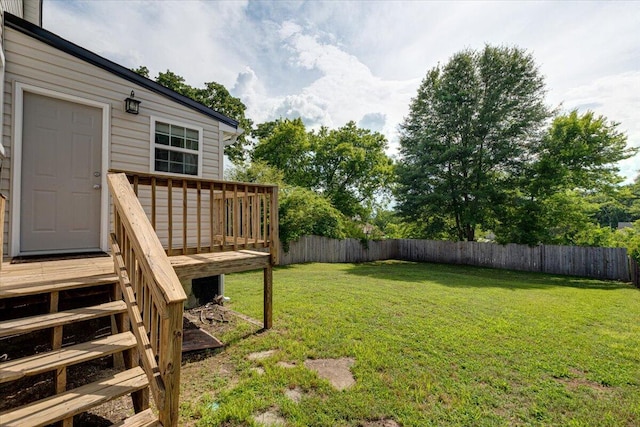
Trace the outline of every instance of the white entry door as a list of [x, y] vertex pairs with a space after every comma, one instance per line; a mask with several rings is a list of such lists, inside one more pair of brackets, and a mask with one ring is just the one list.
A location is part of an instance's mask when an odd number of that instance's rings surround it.
[[20, 226], [20, 253], [55, 253], [100, 250], [101, 166], [102, 111], [98, 108], [31, 93], [25, 91], [24, 96], [22, 152]]

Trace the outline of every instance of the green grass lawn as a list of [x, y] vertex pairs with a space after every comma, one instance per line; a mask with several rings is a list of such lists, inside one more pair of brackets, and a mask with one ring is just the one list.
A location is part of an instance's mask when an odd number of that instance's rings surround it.
[[[278, 268], [274, 274], [274, 329], [251, 336], [249, 326], [241, 324], [221, 338], [230, 345], [222, 351], [184, 367], [181, 415], [186, 424], [211, 425], [255, 425], [251, 415], [272, 408], [277, 410], [291, 426], [358, 426], [369, 420], [389, 418], [404, 426], [454, 425], [465, 426], [532, 425], [591, 426], [640, 426], [640, 291], [627, 284], [468, 267], [400, 262], [380, 262], [368, 264], [312, 264]], [[226, 295], [231, 296], [231, 309], [262, 319], [262, 273], [234, 274], [226, 277]], [[356, 386], [340, 392], [303, 366], [304, 359], [353, 357]], [[250, 361], [245, 357], [252, 352], [277, 349], [273, 357], [260, 361]], [[305, 392], [301, 401], [295, 404], [283, 394], [287, 389], [296, 387]], [[280, 367], [278, 361], [296, 362], [295, 368]], [[250, 368], [259, 366], [265, 370], [262, 376]]]

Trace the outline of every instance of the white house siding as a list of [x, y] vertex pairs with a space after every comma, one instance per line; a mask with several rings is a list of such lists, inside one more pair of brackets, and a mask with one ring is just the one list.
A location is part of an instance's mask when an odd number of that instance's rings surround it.
[[23, 9], [23, 18], [28, 21], [36, 25], [41, 26], [41, 6], [42, 0], [24, 0]]
[[[4, 12], [8, 12], [14, 15], [23, 18], [23, 0], [0, 0], [0, 9]], [[39, 10], [39, 5], [38, 8]]]
[[[181, 122], [203, 128], [203, 164], [202, 179], [218, 179], [222, 177], [218, 121], [177, 103], [165, 97], [138, 86], [111, 73], [58, 50], [19, 32], [7, 26], [4, 46], [7, 63], [5, 77], [3, 132], [2, 140], [7, 151], [7, 157], [11, 156], [14, 84], [18, 82], [110, 105], [110, 168], [146, 173], [150, 173], [150, 116]], [[124, 99], [130, 94], [131, 90], [135, 90], [135, 98], [141, 100], [140, 115], [124, 113]], [[10, 162], [6, 161], [0, 184], [0, 191], [8, 195], [11, 205], [10, 182]], [[5, 242], [9, 242], [8, 224], [5, 224]], [[166, 218], [159, 218], [159, 222], [166, 222]]]

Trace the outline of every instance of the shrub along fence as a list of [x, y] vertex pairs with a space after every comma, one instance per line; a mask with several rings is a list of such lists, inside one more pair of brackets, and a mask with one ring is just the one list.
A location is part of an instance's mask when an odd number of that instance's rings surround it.
[[[632, 265], [625, 248], [613, 248], [541, 245], [533, 247], [514, 244], [501, 245], [492, 243], [438, 241], [428, 240], [398, 239], [362, 242], [356, 239], [339, 240], [316, 236], [304, 236], [299, 241], [291, 243], [289, 252], [282, 254], [280, 265], [312, 262], [341, 263], [352, 263], [394, 259], [398, 260], [457, 264], [575, 276], [609, 280], [632, 281]], [[634, 275], [637, 275], [637, 263]]]

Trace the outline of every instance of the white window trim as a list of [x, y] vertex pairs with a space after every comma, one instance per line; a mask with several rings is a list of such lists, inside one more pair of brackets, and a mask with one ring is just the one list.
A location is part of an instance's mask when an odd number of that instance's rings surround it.
[[[202, 178], [203, 169], [203, 145], [204, 140], [203, 136], [204, 130], [201, 126], [177, 121], [156, 116], [150, 116], [150, 174], [159, 174], [185, 178], [186, 177], [193, 177]], [[174, 151], [195, 154], [195, 150], [186, 149], [178, 147], [173, 147], [155, 143], [156, 122], [160, 122], [191, 129], [198, 131], [199, 138], [198, 143], [198, 174], [196, 175], [174, 173], [155, 170], [155, 148], [159, 148]]]
[[11, 156], [12, 167], [11, 190], [11, 222], [9, 242], [9, 254], [12, 258], [21, 254], [20, 244], [21, 182], [23, 131], [24, 92], [28, 92], [49, 97], [99, 108], [102, 112], [101, 193], [100, 234], [100, 249], [106, 252], [108, 251], [109, 210], [109, 195], [107, 189], [107, 174], [109, 167], [110, 119], [110, 104], [95, 101], [68, 94], [14, 81], [13, 124], [13, 142]]

